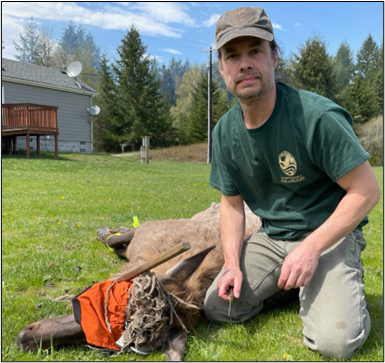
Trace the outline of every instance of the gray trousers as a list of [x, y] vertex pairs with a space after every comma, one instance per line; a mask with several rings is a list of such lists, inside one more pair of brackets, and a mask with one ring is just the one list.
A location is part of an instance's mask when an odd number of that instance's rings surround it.
[[[315, 273], [310, 283], [306, 286], [300, 288], [300, 316], [303, 322], [303, 339], [306, 346], [331, 358], [343, 359], [352, 357], [357, 350], [363, 345], [367, 338], [370, 330], [370, 316], [367, 309], [363, 283], [363, 268], [360, 256], [366, 246], [366, 242], [361, 231], [355, 230], [329, 249], [325, 251], [321, 256]], [[242, 289], [240, 298], [233, 300], [230, 319], [228, 315], [229, 304], [218, 296], [217, 284], [224, 270], [216, 278], [206, 294], [204, 305], [206, 317], [210, 320], [224, 322], [243, 322], [257, 315], [263, 309], [263, 301], [280, 290], [277, 285], [284, 258], [301, 243], [305, 237], [295, 241], [281, 241], [270, 239], [262, 229], [245, 240], [241, 258], [241, 269], [243, 273]]]

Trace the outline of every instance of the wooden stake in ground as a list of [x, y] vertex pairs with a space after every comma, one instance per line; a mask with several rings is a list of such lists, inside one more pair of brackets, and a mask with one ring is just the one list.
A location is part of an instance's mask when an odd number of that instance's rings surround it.
[[115, 279], [118, 282], [132, 279], [162, 264], [176, 256], [181, 254], [185, 252], [191, 248], [190, 242], [182, 242], [174, 247], [158, 256], [155, 260], [148, 262], [143, 265], [136, 268]]

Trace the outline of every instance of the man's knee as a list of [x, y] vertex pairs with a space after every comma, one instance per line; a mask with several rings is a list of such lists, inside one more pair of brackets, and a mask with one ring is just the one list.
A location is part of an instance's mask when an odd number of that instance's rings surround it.
[[314, 341], [304, 336], [304, 343], [311, 349], [319, 352], [329, 358], [336, 359], [348, 359], [354, 356], [358, 349], [360, 349], [365, 342], [369, 333], [367, 329], [364, 329], [358, 333], [347, 330], [343, 331], [343, 325], [339, 328], [329, 330], [324, 334], [319, 334], [316, 336]]

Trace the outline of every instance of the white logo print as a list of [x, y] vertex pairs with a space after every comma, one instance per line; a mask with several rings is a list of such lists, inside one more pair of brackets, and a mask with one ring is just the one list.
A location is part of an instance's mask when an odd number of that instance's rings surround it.
[[278, 158], [278, 162], [280, 167], [282, 171], [286, 176], [284, 177], [281, 176], [281, 183], [296, 183], [305, 180], [305, 177], [301, 175], [295, 175], [297, 172], [298, 167], [297, 162], [293, 155], [287, 151], [284, 151], [279, 154]]
[[289, 152], [285, 151], [284, 151], [279, 154], [278, 160], [279, 158], [279, 164], [281, 169], [285, 174], [289, 176], [293, 176], [296, 173], [297, 169], [297, 164], [295, 158]]

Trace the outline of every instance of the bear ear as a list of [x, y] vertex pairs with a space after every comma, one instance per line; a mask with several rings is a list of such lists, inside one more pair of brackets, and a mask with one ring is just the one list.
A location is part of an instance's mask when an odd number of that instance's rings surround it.
[[215, 248], [215, 246], [211, 246], [192, 256], [181, 261], [173, 267], [166, 272], [160, 279], [169, 279], [179, 281], [184, 281], [188, 279], [195, 271], [200, 265], [209, 252]]
[[183, 358], [185, 350], [187, 343], [187, 332], [180, 327], [176, 328], [171, 328], [168, 339], [164, 344], [162, 348], [162, 351], [165, 355], [169, 361], [181, 361]]

